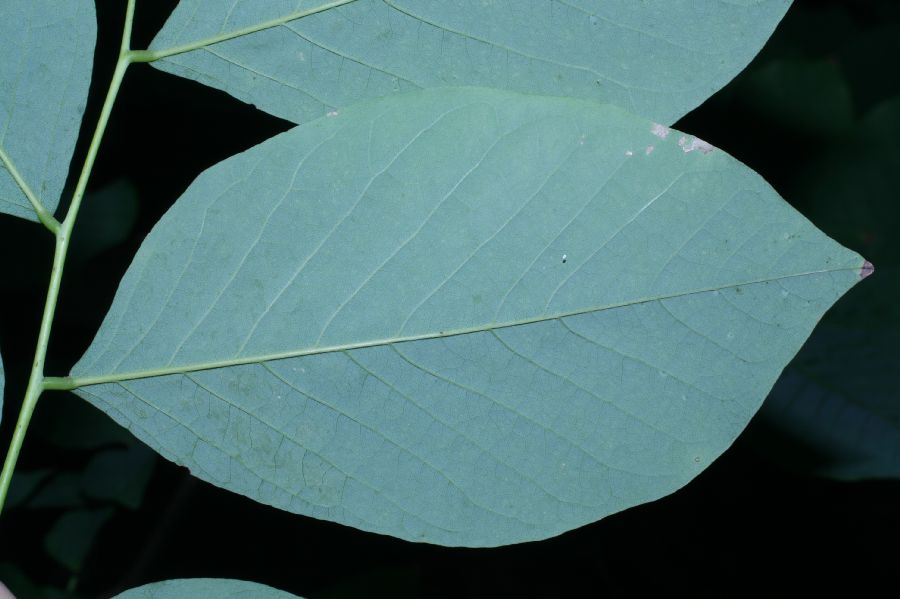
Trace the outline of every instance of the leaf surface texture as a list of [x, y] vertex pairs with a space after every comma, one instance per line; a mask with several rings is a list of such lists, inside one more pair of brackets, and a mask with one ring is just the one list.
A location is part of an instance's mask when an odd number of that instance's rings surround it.
[[96, 24], [94, 4], [91, 0], [4, 0], [0, 7], [0, 140], [0, 211], [31, 220], [38, 219], [20, 183], [12, 176], [14, 170], [51, 214], [57, 206], [67, 177], [87, 98], [93, 64]]
[[696, 475], [734, 441], [824, 311], [858, 279], [863, 259], [824, 236], [750, 170], [712, 146], [607, 105], [464, 87], [383, 98], [298, 127], [208, 170], [197, 179], [146, 239], [128, 271], [96, 339], [73, 371], [80, 393], [162, 454], [210, 482], [280, 508], [408, 539], [452, 545], [497, 545], [548, 537], [672, 492]]
[[197, 598], [234, 599], [298, 599], [295, 595], [260, 584], [245, 581], [229, 579], [174, 579], [149, 584], [126, 591], [114, 597], [114, 599], [193, 599]]
[[[221, 89], [276, 116], [301, 124], [335, 109], [364, 99], [430, 87], [480, 85], [546, 95], [582, 97], [620, 105], [633, 112], [669, 125], [708, 98], [743, 69], [761, 48], [790, 5], [790, 0], [697, 1], [691, 0], [544, 0], [530, 1], [360, 0], [202, 49], [169, 57], [153, 64], [166, 71]], [[154, 50], [164, 50], [331, 4], [320, 0], [182, 0], [150, 47]]]

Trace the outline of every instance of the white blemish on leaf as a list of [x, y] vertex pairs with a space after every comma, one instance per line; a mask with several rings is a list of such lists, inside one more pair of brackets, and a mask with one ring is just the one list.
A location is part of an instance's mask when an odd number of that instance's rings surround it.
[[698, 150], [704, 154], [708, 154], [715, 149], [712, 145], [705, 141], [695, 137], [688, 138], [687, 136], [682, 136], [679, 140], [679, 145], [685, 153], [687, 153]]
[[629, 150], [628, 149], [625, 153], [626, 156], [633, 156], [633, 151]]
[[666, 139], [670, 133], [671, 130], [667, 127], [658, 123], [654, 123], [652, 128], [651, 133], [662, 139]]
[[566, 263], [567, 261], [567, 254], [563, 254], [562, 257], [562, 263]]
[[654, 150], [656, 148], [652, 145], [649, 146], [648, 145], [645, 151], [646, 155], [650, 155]]
[[336, 110], [334, 110], [327, 113], [328, 118], [329, 117], [335, 117], [339, 115], [339, 112]]

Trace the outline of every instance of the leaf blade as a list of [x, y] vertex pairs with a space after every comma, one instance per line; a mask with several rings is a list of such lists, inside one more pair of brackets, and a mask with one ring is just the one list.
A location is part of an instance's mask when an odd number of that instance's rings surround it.
[[0, 147], [4, 158], [0, 163], [0, 211], [34, 221], [38, 219], [28, 194], [52, 215], [60, 200], [85, 107], [91, 75], [96, 34], [96, 21], [93, 1], [81, 0], [61, 4], [47, 0], [34, 1], [15, 0], [4, 4], [0, 17], [0, 37], [4, 59], [0, 65]]
[[569, 99], [526, 96], [493, 90], [467, 88], [436, 90], [379, 100], [300, 127], [213, 168], [200, 177], [143, 244], [94, 343], [73, 371], [80, 393], [166, 456], [214, 483], [279, 507], [413, 540], [470, 545], [491, 545], [544, 538], [674, 491], [731, 444], [823, 311], [857, 279], [863, 259], [826, 238], [782, 201], [757, 175], [702, 142], [673, 134], [613, 107]]
[[[756, 54], [791, 4], [782, 0], [738, 3], [706, 3], [701, 7], [689, 2], [610, 3], [583, 0], [575, 3], [458, 2], [358, 0], [349, 4], [199, 51], [169, 57], [153, 64], [165, 71], [221, 89], [276, 116], [301, 123], [363, 99], [421, 88], [451, 85], [494, 86], [528, 93], [575, 96], [611, 103], [670, 125], [729, 81]], [[325, 4], [321, 2], [220, 2], [214, 6], [194, 0], [182, 0], [150, 47], [159, 51]]]
[[247, 599], [251, 598], [270, 599], [291, 599], [297, 596], [261, 584], [245, 581], [229, 579], [213, 579], [175, 579], [162, 581], [127, 590], [120, 594], [116, 595], [116, 599], [177, 599], [197, 597], [214, 597], [222, 599]]

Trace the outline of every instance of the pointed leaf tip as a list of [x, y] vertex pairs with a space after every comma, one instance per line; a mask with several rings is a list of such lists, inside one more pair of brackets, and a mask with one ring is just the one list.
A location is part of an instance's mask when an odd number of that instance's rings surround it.
[[875, 269], [874, 265], [870, 261], [866, 260], [862, 266], [859, 273], [860, 280], [864, 279], [874, 273]]

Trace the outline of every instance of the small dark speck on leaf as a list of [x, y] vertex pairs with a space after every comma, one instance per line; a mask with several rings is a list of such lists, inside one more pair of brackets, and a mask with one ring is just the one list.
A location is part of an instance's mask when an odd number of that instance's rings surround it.
[[860, 275], [860, 279], [864, 279], [874, 273], [875, 269], [873, 264], [867, 260], [864, 263], [860, 270], [859, 277]]

